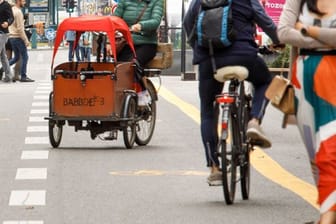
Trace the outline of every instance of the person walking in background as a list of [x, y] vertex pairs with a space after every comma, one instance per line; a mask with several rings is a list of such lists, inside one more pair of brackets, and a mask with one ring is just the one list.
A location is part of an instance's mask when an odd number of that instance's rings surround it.
[[[20, 75], [21, 61], [22, 63], [21, 56], [18, 61], [15, 63], [14, 70], [14, 76], [13, 81], [20, 81]], [[29, 41], [30, 39], [32, 34], [30, 30], [33, 26], [34, 25], [28, 25], [28, 13], [24, 15], [25, 25], [25, 33], [28, 39]], [[9, 60], [13, 58], [13, 52], [12, 47], [9, 40], [8, 42], [7, 40], [6, 47], [7, 56], [8, 60]]]
[[81, 36], [79, 42], [79, 48], [81, 56], [81, 61], [85, 61], [90, 62], [91, 60], [92, 46], [93, 36], [92, 32], [84, 32]]
[[8, 82], [12, 79], [12, 75], [9, 64], [6, 51], [6, 44], [8, 40], [8, 32], [9, 32], [8, 28], [13, 22], [14, 18], [10, 4], [6, 1], [4, 0], [0, 0], [0, 54], [2, 67], [0, 69], [0, 80], [2, 80], [4, 71], [5, 73], [5, 77], [4, 82]]
[[10, 27], [9, 28], [10, 35], [9, 38], [10, 43], [12, 47], [14, 53], [14, 57], [9, 61], [9, 64], [12, 65], [18, 62], [18, 61], [21, 57], [22, 63], [21, 61], [20, 76], [21, 76], [20, 81], [23, 82], [33, 82], [35, 81], [27, 77], [27, 73], [28, 53], [27, 47], [30, 43], [27, 37], [25, 32], [24, 21], [24, 17], [22, 11], [22, 6], [23, 8], [26, 2], [25, 0], [15, 0], [15, 4], [12, 8], [14, 17], [14, 21]]
[[[280, 44], [276, 32], [276, 26], [272, 20], [265, 12], [263, 7], [258, 0], [232, 0], [232, 15], [234, 27], [239, 28], [236, 38], [230, 47], [215, 51], [214, 56], [216, 64], [216, 68], [232, 65], [238, 65], [246, 67], [249, 73], [247, 80], [253, 84], [255, 91], [251, 112], [251, 119], [248, 124], [247, 132], [247, 136], [260, 144], [259, 146], [265, 148], [271, 147], [271, 143], [262, 130], [260, 126], [268, 101], [265, 97], [265, 92], [272, 79], [272, 77], [265, 62], [258, 55], [258, 47], [255, 41], [255, 22], [271, 38], [274, 44]], [[183, 26], [190, 39], [190, 45], [193, 49], [193, 64], [199, 64], [199, 89], [201, 120], [201, 134], [206, 157], [206, 164], [210, 169], [210, 174], [207, 179], [209, 186], [222, 185], [222, 174], [219, 168], [219, 161], [217, 153], [218, 138], [217, 129], [217, 125], [218, 113], [214, 104], [216, 95], [221, 94], [223, 87], [223, 83], [218, 82], [214, 77], [209, 49], [200, 47], [196, 42], [195, 38], [191, 38], [192, 31], [195, 26], [195, 22], [199, 12], [201, 0], [193, 0], [190, 5], [183, 22]]]
[[[163, 0], [120, 0], [113, 15], [120, 17], [125, 20], [131, 31], [137, 58], [136, 58], [142, 68], [146, 66], [156, 55], [158, 40], [158, 36], [157, 31], [160, 25], [163, 14]], [[146, 89], [145, 85], [145, 81], [140, 78], [139, 79], [142, 91], [138, 92], [139, 105], [147, 105], [150, 101], [149, 94]], [[121, 61], [131, 61], [133, 58], [133, 54], [129, 46], [127, 44], [118, 54], [117, 58]], [[109, 47], [106, 48], [109, 52]]]
[[[68, 55], [68, 61], [71, 62], [73, 61], [74, 53], [74, 43], [76, 39], [76, 32], [74, 31], [68, 30], [65, 35], [65, 39], [67, 42], [69, 46]], [[76, 60], [79, 61], [80, 61], [80, 59], [79, 46], [77, 45], [75, 49]]]
[[320, 206], [320, 224], [336, 224], [336, 96], [335, 92], [336, 78], [336, 0], [287, 0], [284, 6], [280, 19], [278, 27], [278, 32], [280, 40], [293, 46], [292, 51], [292, 82], [295, 88], [296, 102], [296, 116], [299, 130], [309, 156], [312, 167], [314, 178], [317, 184], [318, 192], [318, 202]]

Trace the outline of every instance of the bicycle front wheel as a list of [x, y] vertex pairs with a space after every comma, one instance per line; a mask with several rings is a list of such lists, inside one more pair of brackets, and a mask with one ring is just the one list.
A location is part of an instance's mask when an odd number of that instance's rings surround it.
[[243, 140], [242, 149], [242, 154], [240, 155], [241, 161], [240, 159], [241, 164], [240, 164], [241, 186], [241, 191], [243, 200], [247, 200], [249, 198], [250, 186], [250, 155], [251, 147], [252, 147], [248, 141], [247, 140], [246, 131], [248, 122], [250, 119], [251, 97], [247, 96], [244, 95], [243, 106], [242, 116], [241, 120], [243, 127], [244, 132], [242, 134], [242, 142]]
[[230, 116], [228, 124], [229, 136], [225, 139], [220, 139], [220, 147], [219, 151], [221, 156], [222, 171], [223, 187], [223, 191], [225, 200], [227, 205], [233, 204], [235, 196], [237, 171], [237, 165], [236, 140], [235, 138], [238, 136], [237, 130], [237, 125], [234, 119]]
[[245, 200], [249, 199], [250, 183], [250, 167], [249, 150], [246, 150], [242, 156], [244, 157], [243, 162], [240, 167], [241, 183], [241, 191], [243, 200]]

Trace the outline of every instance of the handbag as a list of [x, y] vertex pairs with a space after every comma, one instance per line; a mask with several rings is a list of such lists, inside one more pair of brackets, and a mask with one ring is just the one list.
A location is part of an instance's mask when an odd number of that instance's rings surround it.
[[276, 75], [268, 87], [265, 93], [266, 98], [269, 99], [272, 105], [281, 111], [286, 115], [290, 115], [295, 114], [295, 96], [294, 89], [292, 85], [288, 79], [281, 75]]

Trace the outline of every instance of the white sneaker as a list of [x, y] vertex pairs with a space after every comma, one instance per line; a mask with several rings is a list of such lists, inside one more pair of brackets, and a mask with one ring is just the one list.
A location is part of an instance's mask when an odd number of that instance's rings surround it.
[[138, 106], [144, 106], [148, 105], [151, 101], [150, 95], [148, 91], [146, 90], [142, 91], [137, 93], [138, 97]]
[[247, 138], [248, 136], [252, 141], [252, 143], [261, 147], [262, 148], [269, 148], [272, 146], [271, 142], [266, 136], [263, 132], [260, 126], [256, 121], [252, 120], [250, 121], [249, 121], [246, 134], [247, 134]]
[[222, 179], [222, 172], [220, 171], [216, 171], [211, 173], [210, 174], [207, 179], [207, 181], [210, 187], [211, 186], [221, 186], [223, 184]]

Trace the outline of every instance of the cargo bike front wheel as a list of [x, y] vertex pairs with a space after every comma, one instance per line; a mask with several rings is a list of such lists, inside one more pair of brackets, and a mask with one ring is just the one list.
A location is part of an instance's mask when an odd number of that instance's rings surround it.
[[[60, 144], [62, 137], [64, 121], [49, 119], [48, 123], [49, 141], [53, 148], [57, 148]], [[49, 118], [51, 118], [54, 112], [52, 104], [54, 97], [54, 95], [52, 91], [49, 96]]]
[[62, 138], [63, 128], [63, 124], [61, 122], [52, 120], [49, 120], [48, 124], [49, 138], [50, 142], [53, 147], [53, 148], [57, 148], [60, 144]]

